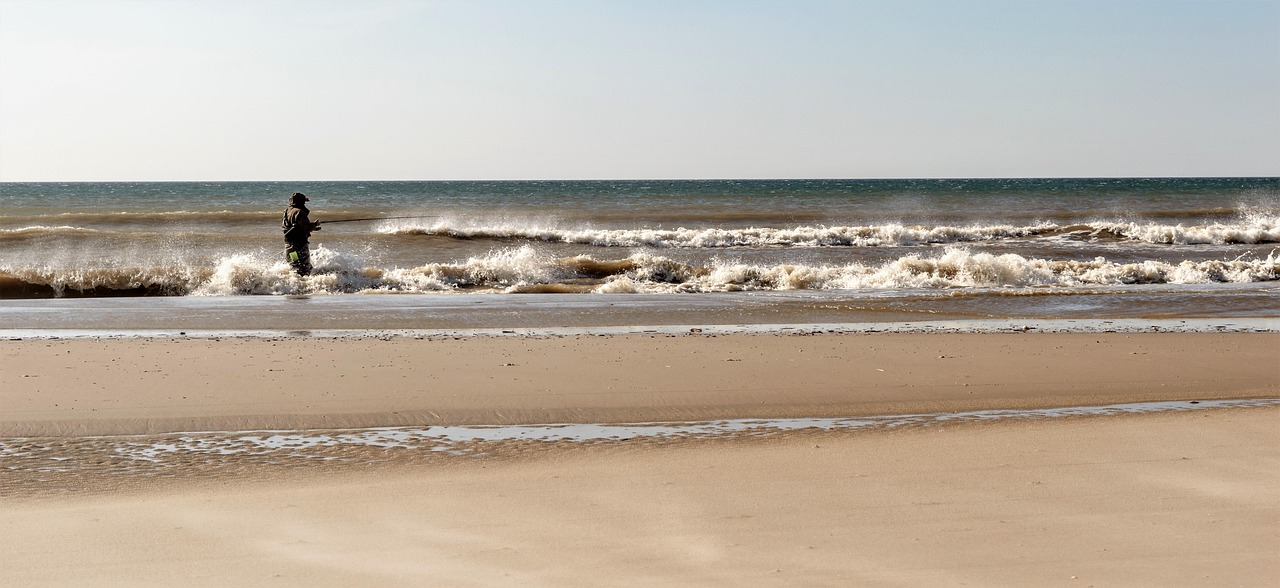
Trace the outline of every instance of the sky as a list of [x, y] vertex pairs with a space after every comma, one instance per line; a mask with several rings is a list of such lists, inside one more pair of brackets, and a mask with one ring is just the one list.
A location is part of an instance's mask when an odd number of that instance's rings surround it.
[[1280, 1], [1077, 0], [935, 1], [686, 0], [486, 1], [0, 0], [0, 181], [83, 181], [784, 178], [1280, 176]]

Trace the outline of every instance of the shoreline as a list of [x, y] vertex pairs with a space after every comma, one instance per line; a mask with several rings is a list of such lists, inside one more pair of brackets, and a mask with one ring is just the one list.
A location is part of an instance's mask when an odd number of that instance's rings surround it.
[[785, 291], [756, 290], [691, 294], [540, 294], [414, 293], [74, 298], [39, 300], [7, 300], [0, 308], [0, 323], [6, 336], [25, 333], [35, 336], [63, 333], [110, 335], [152, 333], [208, 332], [222, 335], [303, 332], [361, 335], [366, 333], [453, 334], [514, 330], [537, 333], [634, 331], [639, 329], [714, 328], [761, 331], [793, 329], [868, 330], [890, 327], [898, 330], [949, 329], [1000, 330], [1016, 326], [1077, 330], [1140, 329], [1262, 329], [1280, 331], [1274, 281], [1245, 284], [1193, 284], [1164, 287], [1142, 286], [1112, 286], [1104, 288], [988, 288], [977, 291], [936, 289]]
[[172, 328], [168, 329], [50, 328], [0, 328], [0, 340], [115, 339], [254, 339], [313, 338], [317, 339], [515, 337], [603, 336], [647, 334], [675, 335], [680, 334], [730, 335], [755, 334], [806, 335], [810, 334], [933, 333], [996, 334], [1034, 331], [1044, 333], [1280, 333], [1280, 317], [1218, 317], [1204, 318], [1025, 319], [956, 319], [952, 320], [819, 323], [610, 325], [577, 327], [494, 327], [425, 329], [244, 329]]

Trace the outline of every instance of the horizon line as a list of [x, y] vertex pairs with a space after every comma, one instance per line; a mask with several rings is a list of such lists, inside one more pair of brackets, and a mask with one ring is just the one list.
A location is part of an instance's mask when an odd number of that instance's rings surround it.
[[372, 178], [338, 179], [191, 179], [75, 180], [0, 180], [0, 184], [143, 183], [286, 183], [341, 182], [345, 183], [364, 182], [595, 182], [668, 182], [785, 181], [910, 181], [914, 180], [937, 181], [978, 180], [1130, 180], [1153, 179], [1239, 179], [1243, 180], [1280, 179], [1280, 173], [1272, 175], [1167, 175], [1098, 176], [1088, 175], [1040, 176], [1033, 175], [1019, 176], [898, 176], [864, 177], [712, 177], [703, 178], [681, 177], [627, 178], [533, 178], [515, 179], [509, 178], [467, 179], [379, 179]]

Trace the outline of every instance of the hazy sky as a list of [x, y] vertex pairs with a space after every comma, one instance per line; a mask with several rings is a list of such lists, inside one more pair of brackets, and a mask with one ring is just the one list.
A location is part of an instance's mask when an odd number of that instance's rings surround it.
[[0, 1], [0, 181], [133, 180], [944, 177], [1280, 175], [1280, 1], [803, 1], [348, 1]]

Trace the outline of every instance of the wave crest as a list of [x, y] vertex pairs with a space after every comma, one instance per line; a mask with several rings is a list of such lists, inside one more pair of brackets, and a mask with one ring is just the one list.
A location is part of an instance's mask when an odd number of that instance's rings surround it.
[[1100, 223], [1094, 230], [1099, 233], [1108, 232], [1126, 239], [1158, 244], [1181, 245], [1214, 244], [1259, 244], [1280, 242], [1280, 217], [1256, 215], [1247, 217], [1238, 223], [1202, 225], [1172, 225], [1153, 223]]
[[314, 274], [299, 278], [285, 262], [267, 253], [233, 255], [219, 259], [212, 267], [194, 267], [180, 264], [133, 268], [121, 267], [59, 270], [0, 268], [0, 298], [63, 296], [171, 295], [229, 296], [310, 293], [432, 292], [456, 291], [641, 293], [646, 292], [714, 292], [756, 290], [957, 289], [1017, 287], [1071, 287], [1146, 284], [1246, 283], [1280, 280], [1280, 259], [1274, 251], [1267, 258], [1249, 260], [1115, 263], [1100, 256], [1092, 260], [1050, 260], [1007, 254], [975, 253], [962, 247], [951, 247], [936, 255], [910, 254], [881, 264], [813, 265], [795, 264], [761, 265], [719, 260], [704, 266], [681, 262], [646, 251], [623, 259], [599, 260], [586, 256], [556, 258], [526, 244], [453, 263], [438, 263], [409, 268], [369, 267], [359, 256], [320, 247], [313, 250]]
[[457, 239], [523, 240], [586, 245], [611, 248], [639, 247], [656, 248], [817, 247], [865, 247], [929, 245], [1045, 238], [1062, 238], [1086, 241], [1118, 240], [1173, 245], [1218, 244], [1255, 244], [1280, 242], [1280, 216], [1252, 216], [1238, 222], [1194, 225], [1124, 222], [1100, 222], [1066, 225], [1048, 223], [1026, 226], [1000, 225], [950, 226], [916, 226], [892, 223], [862, 226], [825, 226], [722, 228], [626, 229], [569, 228], [512, 224], [461, 226], [444, 222], [427, 225], [413, 223], [387, 225], [376, 229], [383, 234], [445, 237]]

